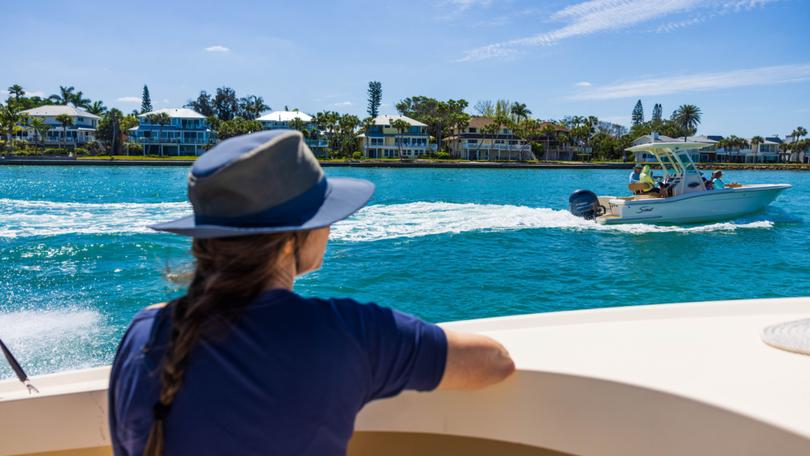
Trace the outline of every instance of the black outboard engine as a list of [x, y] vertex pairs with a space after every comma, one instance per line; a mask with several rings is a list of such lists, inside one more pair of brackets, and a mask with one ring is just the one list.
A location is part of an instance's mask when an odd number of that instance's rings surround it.
[[592, 220], [605, 213], [605, 208], [600, 205], [597, 195], [591, 191], [587, 190], [577, 190], [569, 196], [569, 209], [572, 214], [576, 216], [585, 218], [587, 220]]

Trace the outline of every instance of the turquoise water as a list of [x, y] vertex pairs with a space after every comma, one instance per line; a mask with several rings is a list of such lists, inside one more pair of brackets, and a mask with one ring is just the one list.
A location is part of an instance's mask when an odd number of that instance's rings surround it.
[[[754, 183], [789, 183], [794, 185], [764, 213], [729, 223], [682, 227], [633, 226], [603, 227], [575, 218], [565, 211], [568, 193], [579, 187], [615, 194], [624, 194], [627, 170], [484, 170], [328, 168], [328, 175], [367, 178], [378, 185], [372, 204], [351, 219], [335, 226], [323, 270], [301, 279], [296, 286], [302, 294], [351, 297], [393, 306], [436, 322], [527, 313], [666, 302], [807, 295], [810, 260], [810, 173], [756, 171], [728, 173], [727, 180]], [[108, 363], [130, 318], [139, 308], [174, 297], [181, 290], [162, 279], [166, 268], [181, 268], [188, 264], [188, 239], [150, 232], [147, 224], [184, 215], [191, 210], [185, 201], [185, 168], [43, 167], [4, 167], [0, 167], [0, 286], [4, 292], [0, 305], [0, 335], [33, 374]], [[12, 375], [3, 364], [0, 377]]]

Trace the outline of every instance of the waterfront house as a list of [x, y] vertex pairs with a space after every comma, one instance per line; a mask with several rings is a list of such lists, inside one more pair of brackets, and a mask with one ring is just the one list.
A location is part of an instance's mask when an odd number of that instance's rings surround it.
[[[210, 144], [214, 142], [215, 137], [205, 116], [193, 110], [185, 108], [166, 108], [138, 115], [139, 125], [130, 129], [128, 133], [131, 140], [141, 144], [145, 155], [196, 156], [202, 154]], [[154, 121], [154, 116], [163, 113], [167, 114], [169, 122], [162, 125]]]
[[517, 137], [507, 125], [495, 125], [495, 120], [487, 117], [472, 117], [465, 128], [460, 131], [455, 131], [453, 136], [443, 139], [447, 144], [452, 157], [467, 160], [531, 160], [533, 157], [530, 144], [525, 140]]
[[[373, 119], [373, 123], [366, 131], [365, 135], [361, 135], [364, 155], [367, 158], [417, 158], [435, 151], [437, 146], [430, 144], [430, 138], [427, 132], [427, 125], [405, 116], [397, 116], [381, 115]], [[391, 125], [398, 120], [404, 121], [409, 127], [401, 131]]]
[[[655, 142], [680, 142], [701, 143], [705, 144], [705, 148], [689, 150], [689, 154], [692, 161], [705, 163], [718, 161], [718, 152], [717, 143], [724, 138], [718, 135], [702, 135], [672, 138], [664, 135], [655, 134]], [[654, 163], [658, 161], [651, 154], [643, 152], [637, 151], [633, 154], [635, 163]], [[631, 144], [634, 146], [653, 142], [653, 135], [643, 135], [634, 140]], [[724, 149], [718, 149], [722, 152]]]
[[314, 153], [318, 156], [325, 155], [327, 147], [327, 141], [323, 139], [314, 121], [313, 117], [305, 113], [298, 111], [274, 111], [255, 119], [260, 122], [264, 130], [285, 129], [296, 129], [300, 128], [307, 144]]
[[[44, 138], [40, 138], [37, 132], [27, 125], [19, 138], [33, 142], [41, 142], [48, 145], [60, 145], [74, 147], [82, 145], [95, 140], [95, 133], [100, 117], [90, 113], [83, 109], [68, 105], [47, 105], [21, 111], [21, 113], [30, 119], [39, 118], [46, 124], [51, 127], [46, 133]], [[64, 125], [56, 119], [62, 115], [68, 115], [72, 120], [72, 124]]]
[[777, 137], [764, 138], [764, 142], [757, 144], [756, 147], [752, 144], [751, 139], [747, 139], [747, 145], [743, 146], [728, 146], [717, 148], [716, 153], [717, 161], [721, 162], [738, 163], [771, 163], [779, 161], [780, 153], [780, 147], [782, 140]]

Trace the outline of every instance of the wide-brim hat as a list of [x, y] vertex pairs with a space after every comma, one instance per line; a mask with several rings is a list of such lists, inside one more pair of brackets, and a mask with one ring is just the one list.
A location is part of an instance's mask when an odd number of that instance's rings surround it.
[[368, 202], [374, 191], [374, 185], [366, 180], [346, 178], [327, 178], [317, 160], [305, 142], [300, 132], [293, 130], [272, 130], [236, 137], [223, 141], [196, 160], [188, 176], [188, 196], [195, 214], [180, 219], [151, 226], [155, 230], [202, 238], [218, 238], [314, 229], [325, 227], [350, 216]]

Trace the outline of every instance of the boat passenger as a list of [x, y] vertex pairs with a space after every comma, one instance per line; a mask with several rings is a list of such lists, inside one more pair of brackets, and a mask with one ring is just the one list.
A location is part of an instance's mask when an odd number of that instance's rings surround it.
[[721, 170], [717, 170], [713, 172], [711, 181], [712, 187], [712, 189], [722, 189], [726, 186], [725, 185], [721, 178], [722, 178], [723, 174]]
[[634, 166], [633, 170], [630, 174], [628, 183], [631, 184], [638, 183], [641, 177], [642, 167], [640, 164], [638, 164]]
[[645, 165], [643, 168], [639, 178], [639, 183], [643, 184], [644, 186], [642, 193], [648, 194], [653, 193], [658, 193], [658, 189], [656, 187], [656, 182], [652, 174], [651, 169], [649, 165]]
[[296, 277], [321, 267], [331, 225], [365, 206], [375, 186], [365, 180], [327, 178], [299, 131], [275, 130], [227, 139], [193, 163], [187, 190], [195, 214], [153, 228], [192, 237], [191, 251], [197, 262], [187, 292], [169, 303], [149, 307], [136, 315], [119, 346], [112, 367], [109, 390], [110, 428], [115, 455], [241, 454], [345, 455], [357, 413], [371, 400], [398, 395], [402, 390], [477, 389], [502, 381], [515, 370], [506, 348], [491, 338], [449, 330], [389, 308], [348, 299], [303, 297], [292, 290]]

